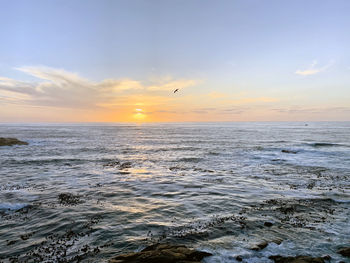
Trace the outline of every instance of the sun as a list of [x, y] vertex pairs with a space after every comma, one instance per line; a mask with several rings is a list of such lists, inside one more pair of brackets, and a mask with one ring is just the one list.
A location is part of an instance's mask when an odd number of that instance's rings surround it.
[[137, 121], [141, 121], [145, 119], [146, 118], [146, 114], [144, 113], [143, 109], [138, 108], [134, 110], [133, 118], [137, 120]]

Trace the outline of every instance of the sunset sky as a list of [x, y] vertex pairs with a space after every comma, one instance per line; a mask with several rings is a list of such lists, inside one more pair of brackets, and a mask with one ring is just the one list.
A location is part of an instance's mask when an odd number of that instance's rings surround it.
[[[305, 121], [350, 120], [350, 1], [330, 0], [301, 1], [223, 0], [134, 0], [116, 1], [61, 0], [57, 1], [37, 0], [0, 0], [0, 122], [72, 122], [233, 121]], [[180, 92], [172, 93], [177, 87]]]

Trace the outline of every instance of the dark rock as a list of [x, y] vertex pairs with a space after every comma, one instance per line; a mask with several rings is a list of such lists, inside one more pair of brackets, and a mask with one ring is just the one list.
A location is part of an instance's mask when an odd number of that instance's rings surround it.
[[284, 149], [280, 152], [292, 154], [297, 154], [297, 151], [287, 150]]
[[268, 246], [268, 242], [264, 241], [265, 242], [260, 243], [255, 246], [251, 248], [252, 250], [259, 251], [267, 247]]
[[350, 247], [346, 248], [343, 248], [337, 251], [337, 253], [341, 254], [341, 255], [346, 257], [350, 257]]
[[321, 257], [325, 260], [330, 261], [331, 260], [331, 256], [328, 255]]
[[237, 256], [235, 259], [240, 262], [244, 259], [240, 256]]
[[264, 226], [270, 227], [274, 225], [272, 224], [274, 223], [270, 222], [266, 221], [268, 222], [264, 222]]
[[80, 203], [81, 203], [80, 198], [78, 195], [74, 195], [70, 193], [61, 193], [60, 195], [59, 193], [58, 199], [61, 205], [72, 206], [72, 205], [76, 205]]
[[130, 162], [126, 162], [122, 163], [119, 167], [119, 169], [122, 169], [120, 170], [130, 168], [132, 167], [132, 163]]
[[34, 233], [27, 233], [29, 234], [24, 234], [19, 237], [23, 240], [26, 240], [30, 238], [33, 234]]
[[16, 243], [18, 241], [16, 240], [10, 240], [12, 241], [6, 240], [7, 242], [7, 246], [10, 246]]
[[284, 241], [280, 239], [275, 239], [277, 240], [270, 241], [278, 245], [279, 245]]
[[294, 213], [296, 209], [296, 205], [293, 205], [289, 206], [283, 206], [277, 209], [280, 210], [282, 213], [287, 214]]
[[21, 145], [28, 145], [28, 143], [23, 141], [21, 141], [15, 138], [6, 138], [0, 137], [0, 146], [4, 146]]
[[325, 262], [323, 258], [322, 257], [312, 258], [314, 257], [305, 256], [287, 257], [277, 255], [275, 256], [271, 256], [268, 258], [272, 260], [276, 263], [323, 263]]
[[110, 260], [109, 259], [109, 263], [178, 263], [182, 262], [191, 263], [199, 263], [204, 257], [211, 256], [212, 254], [205, 252], [193, 250], [180, 245], [162, 244], [156, 244], [150, 246], [146, 248], [140, 252], [129, 253], [120, 255]]
[[117, 160], [113, 161], [111, 161], [103, 165], [105, 167], [116, 167], [120, 165], [120, 162]]

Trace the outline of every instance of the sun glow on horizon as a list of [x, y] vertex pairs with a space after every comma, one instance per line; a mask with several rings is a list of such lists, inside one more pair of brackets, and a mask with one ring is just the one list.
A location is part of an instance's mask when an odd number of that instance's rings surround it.
[[144, 113], [143, 109], [138, 108], [136, 109], [135, 110], [133, 116], [133, 118], [137, 120], [138, 121], [142, 121], [148, 116]]

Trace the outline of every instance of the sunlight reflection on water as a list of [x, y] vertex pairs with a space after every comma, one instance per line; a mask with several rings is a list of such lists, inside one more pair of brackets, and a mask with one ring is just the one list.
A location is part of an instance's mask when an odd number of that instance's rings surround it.
[[[343, 260], [335, 252], [337, 247], [349, 241], [350, 152], [350, 123], [309, 123], [308, 127], [300, 123], [236, 123], [190, 124], [168, 124], [85, 126], [24, 126], [6, 125], [0, 126], [0, 135], [15, 137], [29, 142], [29, 146], [0, 147], [0, 259], [33, 251], [33, 244], [39, 245], [44, 240], [54, 247], [59, 237], [48, 237], [51, 232], [70, 241], [69, 237], [79, 240], [70, 251], [71, 255], [79, 254], [86, 243], [97, 246], [107, 244], [99, 253], [83, 260], [105, 260], [113, 254], [137, 249], [156, 241], [172, 241], [206, 249], [215, 254], [211, 262], [231, 262], [232, 256], [241, 253], [248, 262], [268, 262], [268, 253], [278, 253], [282, 251], [291, 254], [295, 252], [317, 254], [321, 250], [337, 260]], [[262, 252], [250, 251], [249, 246], [262, 240], [283, 239], [282, 245], [272, 245]], [[62, 193], [70, 193], [69, 201], [77, 201], [73, 205], [59, 203], [58, 195]], [[274, 225], [270, 228], [264, 227], [264, 221], [271, 221]]]

